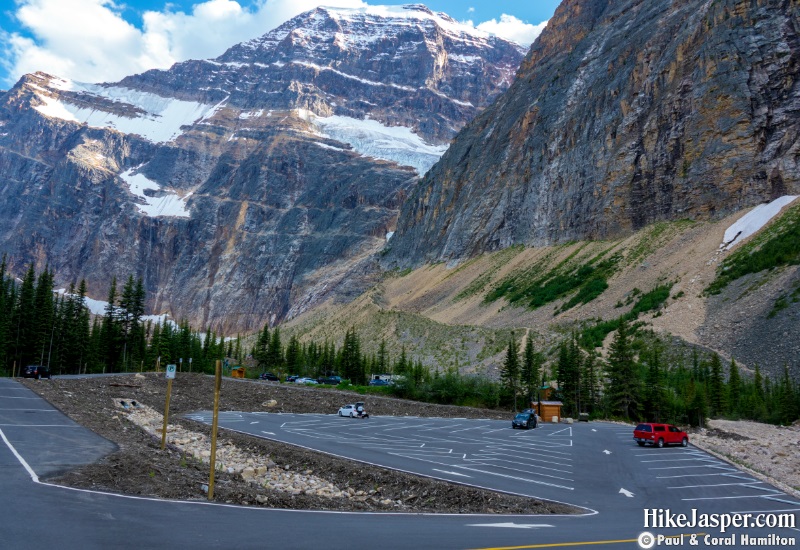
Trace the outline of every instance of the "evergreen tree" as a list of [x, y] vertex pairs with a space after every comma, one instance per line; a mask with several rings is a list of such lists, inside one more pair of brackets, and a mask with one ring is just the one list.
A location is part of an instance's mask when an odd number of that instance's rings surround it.
[[692, 380], [689, 385], [687, 399], [689, 403], [688, 408], [688, 418], [690, 425], [704, 427], [707, 414], [707, 404], [704, 387], [702, 383]]
[[375, 368], [378, 373], [385, 374], [389, 374], [390, 366], [389, 359], [386, 345], [386, 341], [384, 337], [381, 341], [376, 359], [376, 363]]
[[405, 345], [403, 344], [401, 348], [401, 353], [396, 364], [395, 365], [394, 370], [395, 374], [400, 375], [406, 375], [409, 368]]
[[538, 399], [538, 391], [540, 374], [544, 360], [542, 354], [534, 350], [532, 339], [529, 334], [524, 349], [521, 370], [521, 387], [527, 398], [528, 405], [534, 400], [534, 398]]
[[346, 333], [341, 353], [341, 358], [340, 360], [342, 376], [357, 385], [366, 383], [365, 376], [360, 349], [360, 341], [352, 326]]
[[260, 368], [262, 373], [266, 371], [268, 363], [268, 356], [270, 337], [269, 324], [266, 322], [257, 339], [253, 352], [253, 357], [256, 361], [258, 368]]
[[140, 344], [142, 333], [141, 319], [144, 315], [145, 295], [141, 278], [136, 281], [130, 275], [124, 286], [119, 302], [119, 307], [116, 313], [118, 320], [118, 328], [121, 347], [122, 361], [126, 371], [131, 364], [138, 363], [143, 354]]
[[735, 360], [732, 359], [729, 368], [728, 393], [729, 398], [728, 405], [728, 409], [730, 413], [734, 418], [738, 418], [739, 414], [739, 409], [741, 397], [741, 380], [739, 370]]
[[10, 349], [9, 351], [11, 319], [13, 314], [13, 298], [10, 293], [12, 279], [6, 277], [6, 269], [7, 263], [6, 256], [4, 253], [0, 265], [0, 367], [4, 368], [13, 366], [10, 361]]
[[14, 310], [11, 327], [16, 333], [12, 336], [14, 340], [14, 353], [18, 370], [29, 364], [33, 364], [37, 361], [39, 356], [35, 347], [35, 319], [36, 277], [33, 264], [30, 264], [29, 268], [21, 283]]
[[105, 312], [101, 327], [101, 344], [103, 352], [102, 358], [107, 372], [115, 372], [120, 353], [119, 343], [120, 339], [119, 312], [117, 308], [117, 287], [116, 276], [112, 280], [105, 308]]
[[46, 268], [38, 277], [35, 295], [34, 307], [35, 311], [33, 343], [33, 348], [37, 356], [37, 364], [47, 365], [50, 357], [50, 346], [54, 337], [55, 325], [55, 307], [53, 293], [53, 274]]
[[648, 361], [648, 365], [646, 379], [646, 388], [644, 392], [644, 411], [645, 416], [649, 421], [656, 422], [665, 422], [663, 408], [665, 400], [665, 394], [663, 386], [662, 371], [660, 356], [660, 349], [657, 347], [652, 350], [651, 356]]
[[508, 391], [512, 398], [515, 412], [517, 409], [517, 398], [519, 385], [520, 371], [520, 367], [518, 347], [513, 332], [509, 341], [504, 361], [501, 367], [500, 375], [504, 388]]
[[598, 364], [596, 355], [591, 351], [585, 358], [583, 362], [583, 373], [581, 379], [581, 398], [582, 410], [578, 412], [594, 413], [597, 408], [600, 394], [599, 382]]
[[564, 410], [567, 414], [578, 413], [581, 405], [580, 400], [580, 377], [583, 359], [580, 349], [577, 343], [577, 337], [573, 334], [572, 338], [567, 342], [563, 342], [559, 348], [559, 354], [558, 361], [556, 365], [556, 373], [560, 394], [563, 402]]
[[793, 384], [789, 374], [788, 365], [784, 365], [783, 375], [777, 386], [776, 393], [776, 405], [772, 421], [778, 424], [788, 425], [798, 418], [798, 412], [796, 409], [796, 402]]
[[627, 322], [623, 319], [610, 346], [608, 364], [608, 396], [612, 411], [621, 415], [626, 419], [630, 419], [635, 415], [640, 398], [637, 371], [632, 344], [632, 336]]
[[753, 374], [752, 407], [752, 412], [754, 420], [766, 420], [767, 416], [767, 398], [766, 393], [764, 390], [764, 381], [761, 375], [761, 368], [756, 362], [755, 373]]
[[324, 343], [320, 359], [320, 366], [319, 368], [323, 376], [332, 376], [336, 371], [336, 354], [335, 345], [326, 339]]
[[[283, 371], [284, 360], [283, 351], [280, 334], [280, 330], [276, 327], [272, 333], [267, 352], [267, 369], [273, 371]], [[290, 373], [294, 375], [298, 373]]]
[[292, 335], [286, 348], [285, 359], [285, 364], [287, 372], [301, 375], [303, 376], [307, 374], [304, 364], [302, 356], [300, 343], [296, 336]]
[[708, 403], [710, 407], [710, 412], [711, 416], [718, 416], [724, 413], [727, 408], [726, 404], [725, 387], [720, 356], [714, 352], [711, 356], [710, 367], [710, 375], [708, 379]]

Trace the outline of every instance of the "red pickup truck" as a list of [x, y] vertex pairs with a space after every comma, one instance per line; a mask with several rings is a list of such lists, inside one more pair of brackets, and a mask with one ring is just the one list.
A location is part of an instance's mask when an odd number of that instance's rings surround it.
[[633, 435], [635, 441], [641, 446], [649, 443], [660, 448], [666, 445], [674, 444], [678, 444], [684, 447], [688, 446], [688, 437], [687, 433], [672, 425], [656, 423], [643, 423], [636, 426]]

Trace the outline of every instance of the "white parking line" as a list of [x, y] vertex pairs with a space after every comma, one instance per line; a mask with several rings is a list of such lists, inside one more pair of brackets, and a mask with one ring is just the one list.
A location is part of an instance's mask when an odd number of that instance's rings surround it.
[[757, 481], [751, 481], [753, 482], [741, 483], [734, 483], [712, 484], [706, 484], [694, 485], [682, 486], [668, 487], [668, 489], [676, 489], [699, 488], [713, 487], [728, 486], [748, 486], [758, 484], [762, 484], [765, 482]]
[[26, 397], [8, 396], [0, 396], [0, 399], [27, 399], [31, 400], [36, 399], [42, 399], [38, 396], [34, 397]]
[[488, 428], [488, 426], [473, 426], [465, 428], [458, 430], [451, 430], [452, 432], [456, 432], [473, 430], [484, 429]]
[[651, 468], [647, 468], [650, 470], [664, 470], [677, 469], [700, 468], [712, 468], [721, 470], [726, 471], [737, 472], [736, 468], [726, 468], [721, 466], [711, 465], [705, 465], [691, 466], [686, 465], [682, 466], [663, 467]]
[[455, 475], [455, 476], [471, 478], [473, 476], [469, 476], [465, 474], [443, 470], [442, 470], [434, 468], [431, 470], [451, 475]]
[[[490, 461], [494, 461], [511, 462], [508, 456], [494, 453], [477, 453], [470, 456], [471, 459], [480, 459]], [[518, 461], [514, 461], [513, 464], [520, 466], [526, 466], [532, 468], [542, 469], [543, 470], [554, 471], [567, 474], [573, 474], [573, 471], [536, 465], [537, 464], [526, 464]]]
[[799, 506], [800, 506], [800, 502], [796, 501], [791, 501], [783, 499], [776, 498], [772, 496], [765, 496], [762, 498], [773, 501], [785, 503], [792, 504]]
[[44, 412], [58, 412], [54, 409], [12, 409], [0, 408], [0, 411], [25, 411]]
[[[656, 476], [656, 479], [668, 479], [672, 478], [695, 477], [723, 476], [734, 477], [738, 477], [727, 473], [705, 473], [701, 474], [687, 474], [672, 476]], [[739, 479], [753, 479], [751, 478], [745, 478], [743, 477]]]
[[[685, 501], [689, 501], [712, 500], [729, 500], [733, 499], [754, 498], [762, 499], [763, 498], [767, 498], [772, 495], [743, 495], [739, 496], [734, 496], [712, 497], [708, 497], [686, 498], [680, 500]], [[779, 491], [775, 491], [775, 494], [783, 494]]]
[[78, 428], [82, 426], [75, 424], [70, 425], [66, 424], [60, 425], [35, 424], [34, 424], [0, 424], [0, 426], [5, 427], [50, 427], [73, 428]]
[[667, 462], [692, 461], [699, 461], [716, 462], [720, 462], [713, 459], [693, 458], [664, 458], [666, 459], [644, 460], [639, 462], [644, 463]]

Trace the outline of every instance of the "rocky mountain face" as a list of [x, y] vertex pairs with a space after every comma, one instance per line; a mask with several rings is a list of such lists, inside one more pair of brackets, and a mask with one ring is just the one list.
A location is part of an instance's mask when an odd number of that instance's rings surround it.
[[538, 246], [580, 239], [603, 239], [624, 236], [655, 221], [681, 219], [714, 220], [781, 195], [800, 195], [800, 24], [800, 3], [789, 0], [669, 0], [564, 0], [527, 56], [512, 87], [462, 131], [440, 161], [415, 188], [403, 208], [387, 259], [387, 265], [418, 265], [426, 261], [453, 261], [518, 244]]
[[374, 256], [394, 229], [400, 205], [416, 180], [439, 158], [456, 132], [510, 85], [524, 53], [518, 45], [488, 36], [420, 5], [349, 10], [320, 8], [301, 15], [258, 39], [235, 46], [216, 59], [182, 62], [165, 71], [154, 70], [111, 84], [83, 84], [40, 73], [25, 76], [0, 98], [0, 251], [8, 254], [10, 269], [21, 272], [29, 262], [53, 268], [61, 285], [86, 277], [91, 297], [104, 298], [112, 277], [143, 276], [152, 310], [229, 333], [250, 330], [295, 315], [335, 291], [340, 296], [353, 295], [369, 283]]

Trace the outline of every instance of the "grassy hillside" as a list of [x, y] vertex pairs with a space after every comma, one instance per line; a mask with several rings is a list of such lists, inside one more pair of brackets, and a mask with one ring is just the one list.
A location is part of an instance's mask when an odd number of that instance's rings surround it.
[[[511, 334], [532, 338], [538, 349], [551, 354], [566, 334], [577, 330], [584, 345], [601, 349], [622, 319], [634, 320], [641, 326], [691, 344], [715, 350], [746, 365], [751, 360], [742, 349], [758, 358], [757, 343], [743, 345], [742, 334], [780, 322], [788, 315], [800, 314], [800, 277], [796, 256], [783, 253], [800, 242], [794, 235], [800, 216], [798, 205], [730, 254], [719, 249], [725, 231], [742, 213], [716, 223], [672, 222], [655, 224], [626, 239], [614, 241], [577, 242], [551, 247], [529, 248], [515, 246], [450, 267], [443, 264], [429, 265], [412, 271], [387, 273], [380, 284], [347, 305], [328, 303], [283, 325], [285, 335], [295, 334], [303, 340], [342, 342], [346, 330], [353, 327], [360, 336], [364, 352], [375, 354], [383, 338], [394, 358], [405, 348], [408, 356], [441, 371], [454, 367], [464, 372], [496, 374]], [[758, 303], [747, 305], [749, 315], [742, 316], [741, 289], [719, 283], [740, 278], [739, 272], [750, 275], [749, 284], [759, 287]], [[779, 259], [754, 274], [739, 266], [755, 264], [747, 258], [759, 254]], [[774, 365], [761, 365], [767, 371], [783, 369], [776, 359]], [[793, 369], [798, 357], [786, 353], [786, 360]], [[708, 288], [719, 288], [720, 295], [709, 295]], [[777, 278], [775, 268], [784, 274]]]

